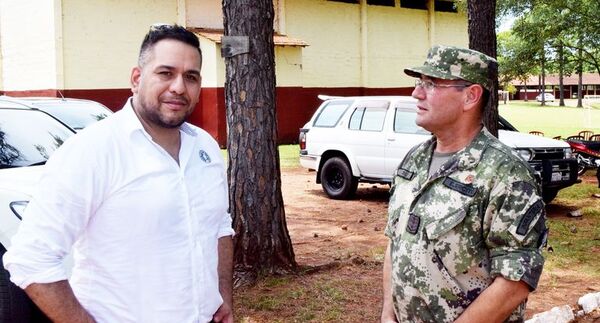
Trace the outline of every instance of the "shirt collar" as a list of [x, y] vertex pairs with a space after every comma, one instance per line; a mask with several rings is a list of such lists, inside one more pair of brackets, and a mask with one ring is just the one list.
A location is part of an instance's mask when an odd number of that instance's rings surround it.
[[[137, 132], [142, 132], [145, 136], [149, 136], [138, 117], [133, 108], [132, 101], [132, 97], [127, 99], [127, 100], [122, 110], [123, 112], [122, 124], [126, 134], [130, 136]], [[197, 137], [197, 131], [190, 125], [186, 121], [178, 128], [184, 133], [190, 136]]]

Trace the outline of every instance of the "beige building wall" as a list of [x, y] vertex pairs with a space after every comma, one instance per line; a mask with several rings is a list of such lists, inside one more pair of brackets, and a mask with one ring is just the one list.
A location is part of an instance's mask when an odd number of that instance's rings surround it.
[[56, 19], [60, 14], [61, 0], [47, 0], [43, 1], [29, 0], [6, 0], [0, 2], [0, 29], [2, 65], [2, 89], [6, 91], [14, 91], [58, 88], [62, 82], [62, 59], [60, 55], [61, 49], [61, 28], [60, 21]]
[[360, 65], [361, 61], [360, 52], [361, 37], [360, 30], [360, 6], [337, 2], [330, 2], [323, 0], [286, 0], [285, 5], [285, 29], [288, 35], [295, 38], [299, 38], [310, 44], [302, 50], [302, 82], [305, 87], [348, 87], [359, 86], [361, 78], [361, 70]]
[[429, 47], [437, 43], [462, 46], [468, 46], [467, 19], [464, 14], [456, 13], [431, 12], [424, 10], [401, 8], [398, 4], [394, 7], [351, 4], [321, 0], [287, 0], [285, 4], [285, 28], [290, 36], [304, 40], [310, 45], [302, 50], [302, 67], [303, 83], [305, 87], [361, 87], [376, 88], [409, 87], [414, 85], [414, 80], [403, 73], [405, 67], [417, 65], [423, 62]]
[[200, 42], [200, 47], [202, 51], [202, 56], [203, 56], [201, 73], [202, 79], [202, 87], [223, 87], [225, 69], [224, 62], [220, 55], [220, 45], [208, 39], [199, 36]]
[[64, 88], [79, 89], [128, 88], [131, 69], [136, 64], [139, 47], [150, 26], [155, 23], [174, 23], [178, 21], [177, 0], [130, 0], [126, 1], [104, 0], [87, 1], [75, 0], [62, 0], [63, 6], [63, 26]]

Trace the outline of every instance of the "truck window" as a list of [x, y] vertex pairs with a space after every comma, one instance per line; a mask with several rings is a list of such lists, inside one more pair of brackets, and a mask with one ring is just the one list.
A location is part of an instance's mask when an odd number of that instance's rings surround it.
[[334, 101], [329, 103], [322, 108], [315, 120], [313, 126], [318, 127], [333, 127], [337, 124], [344, 113], [352, 101], [348, 100], [349, 101]]
[[419, 126], [415, 124], [416, 115], [416, 111], [412, 110], [400, 108], [395, 108], [394, 128], [394, 132], [398, 133], [421, 134], [430, 134], [428, 131]]
[[353, 113], [351, 117], [349, 127], [351, 130], [374, 131], [382, 131], [386, 113], [388, 109], [380, 108], [370, 108], [358, 107]]

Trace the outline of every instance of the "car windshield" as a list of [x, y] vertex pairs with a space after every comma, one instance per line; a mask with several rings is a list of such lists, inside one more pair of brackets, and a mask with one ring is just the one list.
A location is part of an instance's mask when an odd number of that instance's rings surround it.
[[75, 130], [83, 129], [89, 125], [105, 118], [112, 113], [108, 108], [98, 103], [90, 101], [60, 101], [48, 101], [32, 102], [31, 104], [37, 108], [46, 112], [54, 116]]
[[46, 114], [35, 110], [11, 109], [0, 109], [0, 168], [19, 167], [44, 164], [51, 154], [68, 138], [75, 133], [74, 132]]

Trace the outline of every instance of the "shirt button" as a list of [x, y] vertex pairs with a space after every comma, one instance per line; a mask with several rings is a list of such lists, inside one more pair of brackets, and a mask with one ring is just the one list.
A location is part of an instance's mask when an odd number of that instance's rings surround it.
[[437, 263], [438, 259], [437, 261], [437, 257], [433, 256], [431, 260], [433, 263]]

